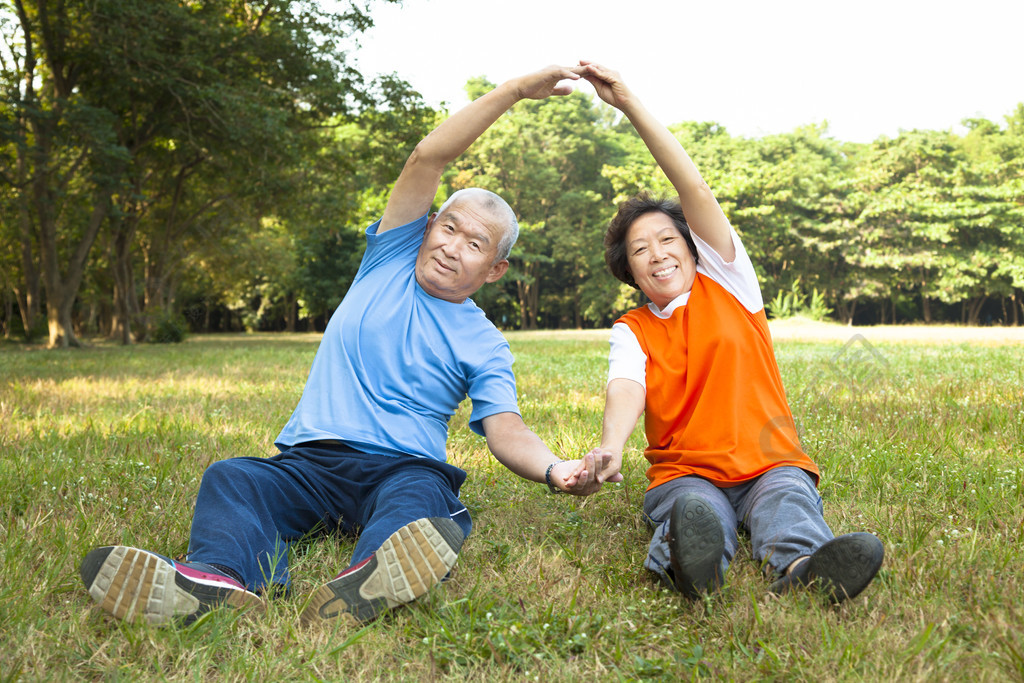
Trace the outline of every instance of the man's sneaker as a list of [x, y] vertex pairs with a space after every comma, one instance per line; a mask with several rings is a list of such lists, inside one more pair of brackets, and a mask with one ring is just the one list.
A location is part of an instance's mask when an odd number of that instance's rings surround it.
[[670, 517], [669, 534], [670, 561], [677, 590], [691, 598], [698, 598], [701, 594], [713, 592], [723, 585], [722, 559], [724, 554], [724, 534], [720, 520], [709, 504], [701, 497], [691, 493], [684, 493], [674, 502]]
[[799, 586], [815, 585], [825, 592], [831, 602], [838, 603], [854, 597], [863, 591], [879, 571], [884, 557], [884, 549], [880, 540], [870, 533], [856, 532], [837, 537], [824, 544], [791, 572], [774, 581], [769, 588], [771, 593], [781, 594]]
[[455, 564], [464, 539], [461, 528], [449, 518], [422, 518], [406, 525], [391, 535], [372, 556], [338, 575], [335, 579], [318, 589], [301, 615], [301, 622], [306, 625], [319, 621], [343, 617], [354, 623], [369, 622], [387, 610], [419, 598], [446, 576]]
[[80, 574], [87, 590], [101, 608], [116, 618], [127, 620], [142, 618], [155, 625], [178, 621], [187, 625], [217, 605], [263, 608], [263, 601], [259, 596], [246, 590], [243, 585], [209, 566], [199, 562], [177, 562], [164, 556], [127, 546], [108, 546], [94, 549], [85, 556], [80, 567]]

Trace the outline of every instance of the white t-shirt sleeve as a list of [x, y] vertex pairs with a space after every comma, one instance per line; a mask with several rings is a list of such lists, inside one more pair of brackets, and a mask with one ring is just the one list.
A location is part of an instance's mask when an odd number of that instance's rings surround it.
[[764, 308], [762, 293], [753, 266], [740, 238], [733, 228], [729, 229], [736, 252], [735, 260], [728, 263], [709, 245], [693, 232], [691, 234], [699, 255], [697, 271], [710, 277], [728, 291], [751, 313], [755, 313]]
[[646, 389], [646, 369], [647, 357], [629, 326], [624, 323], [615, 323], [612, 328], [610, 339], [609, 370], [608, 381], [623, 378], [635, 381]]
[[[717, 282], [731, 294], [752, 314], [764, 309], [763, 298], [754, 268], [738, 234], [730, 227], [730, 233], [736, 253], [734, 260], [728, 263], [709, 245], [691, 231], [699, 255], [697, 270]], [[624, 323], [615, 323], [612, 328], [610, 339], [609, 368], [608, 381], [621, 378], [635, 381], [646, 388], [646, 369], [647, 357], [630, 327]]]

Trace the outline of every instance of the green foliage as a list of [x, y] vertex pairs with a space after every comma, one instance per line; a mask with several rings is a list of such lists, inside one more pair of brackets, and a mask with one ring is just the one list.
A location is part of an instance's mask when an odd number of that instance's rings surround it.
[[186, 339], [188, 331], [187, 323], [183, 315], [166, 310], [160, 310], [151, 316], [151, 323], [152, 329], [147, 338], [150, 342], [159, 344], [180, 343]]
[[[519, 328], [572, 327], [608, 322], [612, 313], [608, 298], [610, 278], [604, 271], [601, 244], [603, 230], [613, 211], [610, 186], [601, 173], [603, 165], [619, 155], [617, 137], [601, 123], [601, 114], [594, 102], [578, 91], [567, 97], [521, 102], [489, 129], [444, 177], [451, 190], [474, 185], [500, 193], [517, 213], [521, 228], [520, 237], [512, 253], [510, 271], [500, 282], [473, 299], [484, 305], [497, 306], [498, 319], [517, 320]], [[466, 87], [476, 94], [491, 84], [477, 78]]]
[[766, 309], [769, 316], [775, 319], [785, 319], [795, 317], [801, 317], [816, 321], [826, 321], [833, 311], [826, 306], [824, 295], [815, 288], [808, 296], [802, 289], [798, 278], [788, 291], [780, 289], [772, 300], [766, 304]]
[[364, 229], [382, 215], [390, 187], [412, 149], [436, 123], [436, 115], [407, 84], [390, 75], [370, 83], [369, 94], [380, 104], [351, 117], [337, 118], [310, 143], [291, 171], [289, 191], [280, 197], [272, 209], [278, 231], [274, 256], [250, 271], [245, 285], [251, 292], [259, 287], [261, 300], [268, 296], [275, 301], [295, 301], [302, 317], [318, 318], [328, 314], [338, 305], [355, 276], [365, 245]]
[[[236, 0], [190, 3], [173, 0], [110, 0], [58, 3], [31, 0], [20, 13], [7, 3], [0, 7], [0, 18], [11, 55], [3, 60], [0, 100], [0, 177], [14, 189], [17, 232], [6, 226], [2, 247], [14, 242], [26, 257], [5, 264], [27, 288], [26, 302], [41, 300], [40, 281], [49, 304], [51, 343], [72, 343], [71, 309], [84, 281], [100, 284], [101, 278], [86, 277], [85, 268], [107, 269], [113, 274], [114, 316], [128, 340], [126, 326], [145, 319], [143, 307], [172, 307], [178, 286], [192, 276], [188, 268], [200, 259], [240, 259], [234, 248], [264, 216], [287, 211], [288, 200], [296, 192], [303, 157], [325, 143], [323, 125], [330, 120], [348, 119], [376, 105], [400, 118], [404, 127], [422, 114], [405, 104], [413, 96], [406, 84], [391, 76], [368, 85], [346, 62], [345, 40], [372, 25], [366, 4], [332, 11], [302, 0], [256, 6]], [[219, 300], [231, 300], [230, 289], [262, 286], [267, 274], [249, 271], [241, 282], [214, 275]], [[392, 165], [404, 149], [392, 138], [373, 155]], [[91, 264], [86, 261], [97, 239], [109, 249]], [[381, 120], [387, 115], [373, 110], [369, 116]], [[100, 299], [88, 291], [82, 299]]]
[[848, 259], [893, 298], [903, 291], [918, 291], [921, 296], [949, 303], [966, 302], [969, 306], [965, 322], [977, 322], [980, 306], [987, 297], [1013, 297], [1021, 282], [1016, 275], [1020, 270], [1024, 240], [1022, 168], [1020, 163], [1006, 163], [1007, 150], [1017, 150], [1024, 141], [988, 122], [974, 121], [966, 138], [960, 140], [948, 133], [911, 131], [894, 140], [879, 140], [861, 160], [853, 199], [859, 210], [853, 224], [860, 238], [857, 250], [851, 252]]

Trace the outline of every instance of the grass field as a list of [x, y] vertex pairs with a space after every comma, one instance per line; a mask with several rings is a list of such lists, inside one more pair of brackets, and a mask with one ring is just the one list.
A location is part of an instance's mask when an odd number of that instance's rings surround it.
[[[766, 582], [744, 549], [730, 570], [725, 590], [700, 603], [664, 592], [641, 567], [649, 536], [640, 512], [645, 483], [641, 430], [636, 431], [623, 469], [626, 480], [586, 499], [548, 495], [545, 486], [522, 481], [497, 464], [467, 427], [467, 405], [452, 420], [449, 459], [470, 473], [462, 495], [476, 522], [451, 580], [419, 602], [358, 630], [338, 626], [302, 630], [296, 618], [307, 595], [346, 565], [353, 542], [339, 539], [301, 545], [292, 551], [293, 595], [273, 602], [261, 617], [218, 609], [184, 630], [115, 622], [93, 606], [78, 577], [78, 561], [94, 545], [129, 544], [177, 556], [186, 550], [192, 503], [203, 470], [210, 461], [240, 455], [266, 455], [297, 400], [319, 337], [299, 334], [196, 337], [181, 345], [120, 348], [101, 344], [81, 351], [47, 351], [0, 345], [0, 681], [29, 680], [430, 680], [565, 681], [718, 679], [731, 680], [1024, 680], [1024, 347], [1019, 343], [865, 342], [844, 332], [841, 341], [800, 341], [798, 334], [779, 340], [776, 351], [805, 447], [821, 467], [826, 518], [836, 532], [867, 530], [880, 536], [888, 553], [880, 575], [861, 597], [834, 608], [808, 592], [770, 598]], [[510, 333], [524, 418], [554, 450], [577, 455], [598, 442], [607, 352], [606, 334]]]

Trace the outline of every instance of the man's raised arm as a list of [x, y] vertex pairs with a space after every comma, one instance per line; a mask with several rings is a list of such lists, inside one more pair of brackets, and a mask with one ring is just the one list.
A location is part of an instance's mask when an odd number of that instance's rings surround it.
[[564, 80], [577, 80], [584, 68], [553, 65], [532, 73], [509, 80], [471, 103], [444, 121], [416, 146], [405, 165], [390, 196], [378, 229], [378, 233], [406, 224], [422, 216], [429, 210], [437, 191], [445, 167], [459, 156], [508, 109], [521, 99], [542, 99], [555, 95], [567, 95], [573, 90], [571, 84], [559, 84]]

